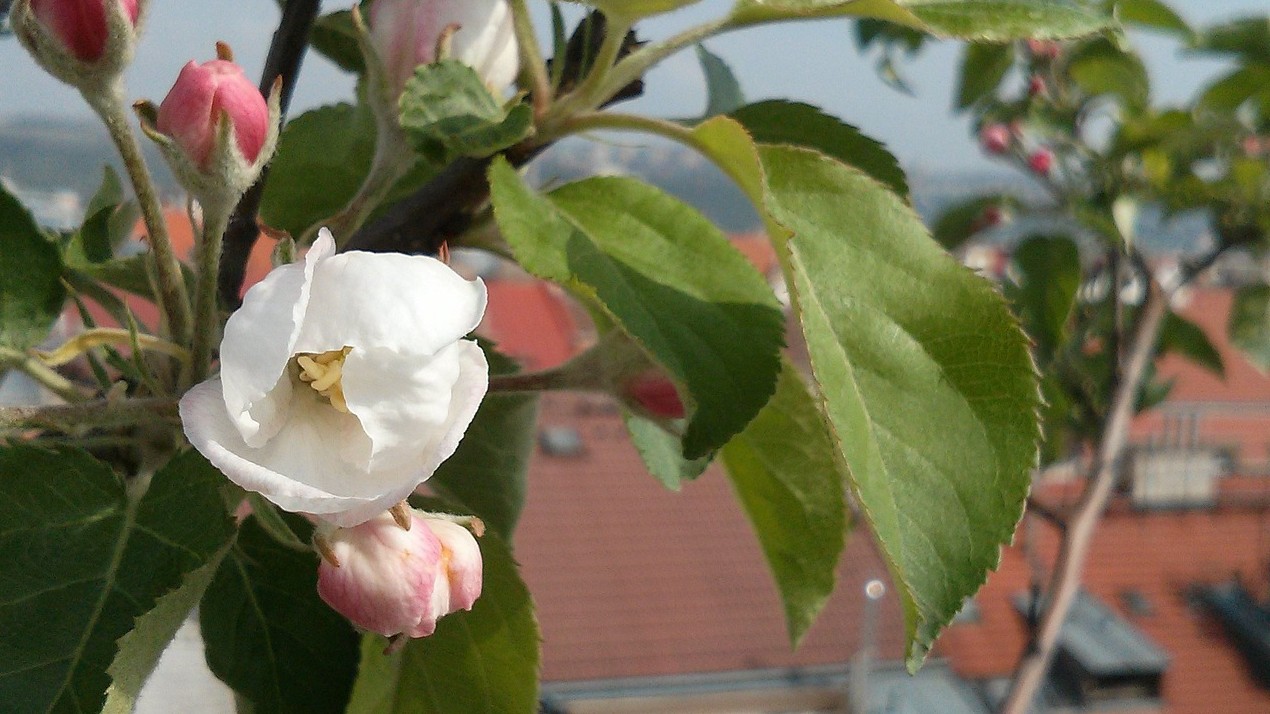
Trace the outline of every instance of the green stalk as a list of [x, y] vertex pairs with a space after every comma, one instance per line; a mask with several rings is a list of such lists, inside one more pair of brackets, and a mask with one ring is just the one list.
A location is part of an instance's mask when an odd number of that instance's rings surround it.
[[237, 198], [233, 200], [212, 202], [202, 205], [203, 216], [201, 233], [196, 254], [197, 277], [195, 301], [194, 327], [191, 337], [191, 358], [181, 384], [188, 386], [203, 381], [210, 372], [213, 347], [219, 340], [218, 293], [217, 289], [218, 271], [224, 236], [230, 216]]
[[175, 343], [184, 344], [189, 337], [191, 313], [189, 299], [179, 263], [172, 246], [154, 184], [135, 135], [130, 126], [121, 83], [116, 81], [98, 91], [84, 91], [83, 95], [88, 103], [101, 118], [120, 155], [136, 194], [147, 230], [155, 267], [156, 301], [161, 312], [165, 316], [169, 333]]
[[531, 17], [525, 0], [510, 0], [514, 28], [520, 54], [522, 72], [528, 76], [530, 88], [532, 93], [535, 118], [546, 114], [553, 99], [551, 85], [546, 70], [545, 60], [537, 40]]

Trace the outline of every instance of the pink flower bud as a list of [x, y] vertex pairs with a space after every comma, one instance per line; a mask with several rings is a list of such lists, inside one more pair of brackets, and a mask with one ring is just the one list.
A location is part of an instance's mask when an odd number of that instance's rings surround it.
[[247, 164], [254, 163], [265, 143], [270, 129], [269, 109], [263, 96], [238, 65], [224, 59], [216, 59], [200, 65], [192, 61], [184, 66], [172, 88], [159, 107], [156, 124], [159, 131], [174, 140], [192, 163], [202, 169], [207, 168], [217, 137], [217, 125], [223, 115], [232, 126], [237, 148]]
[[1053, 152], [1046, 148], [1042, 148], [1034, 151], [1028, 158], [1028, 165], [1031, 171], [1036, 174], [1042, 176], [1048, 176], [1053, 167], [1054, 157]]
[[685, 408], [673, 383], [661, 373], [655, 371], [643, 372], [625, 384], [626, 397], [655, 416], [672, 419], [677, 419], [685, 417]]
[[1061, 46], [1058, 42], [1051, 40], [1047, 40], [1027, 39], [1026, 44], [1030, 54], [1039, 59], [1051, 60], [1057, 58], [1061, 51]]
[[519, 58], [510, 9], [505, 0], [377, 0], [370, 6], [369, 19], [371, 41], [384, 67], [390, 88], [398, 95], [417, 66], [435, 62], [438, 42], [448, 30], [454, 33], [449, 41], [449, 56], [473, 68], [492, 91], [501, 92], [511, 85], [519, 71]]
[[980, 146], [986, 153], [997, 155], [1007, 153], [1013, 139], [1010, 128], [1000, 123], [990, 123], [981, 127], [979, 134]]
[[1047, 94], [1047, 89], [1045, 80], [1038, 75], [1033, 75], [1029, 80], [1028, 91], [1029, 97], [1041, 97]]
[[358, 627], [387, 636], [423, 637], [433, 633], [438, 619], [451, 612], [470, 609], [480, 593], [482, 582], [482, 562], [479, 547], [471, 533], [455, 523], [429, 517], [411, 509], [409, 531], [398, 525], [389, 513], [384, 513], [355, 527], [337, 530], [324, 538], [325, 554], [318, 571], [318, 592], [324, 601]]
[[138, 0], [31, 0], [31, 10], [38, 22], [78, 60], [89, 63], [98, 61], [105, 53], [109, 32], [107, 17], [107, 3], [118, 3], [133, 26], [138, 22]]

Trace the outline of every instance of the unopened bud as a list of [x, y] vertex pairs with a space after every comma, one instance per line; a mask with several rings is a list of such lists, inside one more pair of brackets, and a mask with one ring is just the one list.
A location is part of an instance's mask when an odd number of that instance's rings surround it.
[[444, 45], [449, 56], [473, 68], [492, 92], [501, 93], [513, 83], [519, 70], [519, 57], [510, 8], [505, 0], [376, 0], [369, 8], [370, 41], [384, 69], [385, 78], [394, 94], [398, 95], [417, 67], [437, 61], [438, 46]]
[[1035, 150], [1028, 156], [1028, 165], [1031, 171], [1040, 176], [1048, 176], [1052, 170], [1055, 156], [1052, 151], [1045, 148]]
[[997, 155], [1003, 154], [1007, 152], [1013, 140], [1010, 128], [1000, 123], [991, 123], [981, 126], [979, 134], [980, 146], [987, 153]]
[[137, 0], [16, 0], [10, 12], [10, 18], [16, 35], [41, 66], [62, 81], [85, 90], [90, 90], [105, 85], [120, 74], [132, 59], [141, 9]]
[[387, 511], [353, 528], [337, 529], [322, 536], [323, 559], [319, 564], [317, 589], [322, 599], [358, 627], [387, 636], [423, 637], [434, 633], [437, 620], [448, 613], [471, 609], [482, 589], [482, 557], [472, 532], [453, 522], [410, 509], [411, 528], [402, 528]]

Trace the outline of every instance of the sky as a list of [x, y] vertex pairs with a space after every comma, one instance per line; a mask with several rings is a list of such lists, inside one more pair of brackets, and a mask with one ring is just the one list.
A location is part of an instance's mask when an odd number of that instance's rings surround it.
[[[952, 41], [931, 42], [915, 60], [904, 64], [904, 74], [913, 90], [912, 97], [886, 86], [875, 76], [874, 58], [861, 55], [855, 46], [851, 24], [840, 19], [781, 24], [735, 32], [706, 41], [707, 48], [724, 58], [738, 75], [748, 101], [781, 97], [815, 104], [887, 144], [911, 172], [988, 167], [975, 148], [966, 119], [952, 116], [951, 109], [961, 45]], [[185, 61], [213, 59], [215, 40], [228, 41], [250, 77], [258, 79], [278, 12], [274, 0], [152, 0], [147, 26], [127, 78], [130, 96], [160, 101]], [[67, 117], [91, 115], [75, 91], [46, 76], [13, 38], [0, 40], [0, 118], [46, 113]], [[704, 81], [693, 51], [682, 51], [646, 76], [646, 96], [624, 105], [624, 110], [669, 117], [697, 115], [704, 108]], [[1177, 43], [1145, 32], [1133, 35], [1146, 56], [1157, 103], [1182, 103], [1223, 67], [1216, 61], [1179, 58]], [[305, 60], [291, 112], [351, 99], [353, 78], [311, 52]], [[1270, 0], [1173, 0], [1171, 5], [1191, 23], [1201, 25], [1242, 15], [1270, 12]], [[731, 0], [703, 0], [685, 9], [639, 24], [640, 39], [658, 39], [726, 12]], [[530, 0], [538, 15], [540, 35], [547, 33], [546, 1]], [[323, 3], [324, 12], [345, 8], [349, 1]]]

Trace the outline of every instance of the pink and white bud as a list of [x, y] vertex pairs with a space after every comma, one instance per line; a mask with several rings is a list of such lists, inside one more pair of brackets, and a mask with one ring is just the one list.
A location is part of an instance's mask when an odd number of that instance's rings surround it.
[[182, 69], [175, 83], [159, 107], [156, 124], [158, 131], [174, 140], [192, 163], [203, 170], [209, 166], [217, 140], [219, 123], [223, 118], [232, 127], [237, 149], [247, 164], [254, 163], [266, 142], [270, 129], [270, 113], [264, 97], [236, 63], [222, 58], [201, 64], [190, 61]]
[[387, 511], [353, 528], [338, 529], [322, 538], [323, 558], [319, 566], [317, 590], [322, 599], [358, 627], [390, 637], [401, 634], [413, 638], [433, 634], [438, 618], [452, 612], [470, 609], [480, 593], [482, 582], [482, 562], [479, 547], [471, 533], [455, 523], [430, 517], [412, 509], [409, 513], [409, 529], [402, 528]]
[[980, 146], [987, 153], [997, 155], [1003, 154], [1008, 151], [1013, 140], [1012, 132], [1007, 125], [999, 123], [990, 123], [982, 126], [979, 133]]
[[[417, 67], [437, 61], [438, 44], [448, 45], [448, 56], [472, 67], [493, 92], [502, 93], [513, 83], [519, 70], [519, 52], [515, 36], [511, 10], [505, 0], [376, 0], [369, 9], [370, 41], [383, 66], [388, 84], [394, 96], [398, 96]], [[446, 43], [441, 41], [448, 32], [453, 32]]]
[[137, 24], [139, 12], [137, 0], [31, 0], [30, 5], [31, 12], [44, 29], [78, 60], [88, 63], [96, 62], [105, 54], [110, 34], [107, 17], [108, 5], [118, 5], [134, 28]]
[[1048, 176], [1052, 170], [1055, 158], [1051, 150], [1044, 148], [1040, 148], [1031, 153], [1028, 158], [1028, 166], [1033, 173], [1042, 176]]
[[657, 417], [669, 419], [682, 419], [685, 415], [685, 408], [675, 386], [665, 375], [658, 371], [648, 371], [637, 375], [624, 384], [624, 397], [628, 403], [632, 402], [643, 410]]

